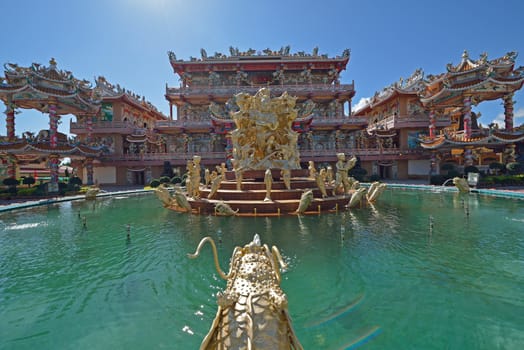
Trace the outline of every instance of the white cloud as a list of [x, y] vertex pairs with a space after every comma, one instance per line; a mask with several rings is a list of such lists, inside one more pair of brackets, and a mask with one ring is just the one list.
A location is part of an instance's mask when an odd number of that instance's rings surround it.
[[371, 101], [371, 98], [367, 97], [368, 98], [361, 98], [358, 102], [357, 104], [352, 107], [352, 112], [357, 111], [362, 108]]
[[[513, 121], [514, 127], [518, 127], [520, 125], [524, 123], [524, 108], [522, 107], [514, 111]], [[500, 112], [490, 123], [492, 122], [498, 125], [499, 128], [503, 128], [505, 127], [505, 123], [504, 121], [505, 117], [503, 112]]]

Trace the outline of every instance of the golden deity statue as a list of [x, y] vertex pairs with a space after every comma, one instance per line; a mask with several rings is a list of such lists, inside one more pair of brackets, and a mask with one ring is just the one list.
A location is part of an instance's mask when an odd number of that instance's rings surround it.
[[240, 110], [231, 114], [237, 128], [231, 132], [231, 138], [233, 145], [233, 158], [238, 160], [237, 168], [244, 170], [264, 170], [269, 168], [288, 169], [300, 169], [300, 160], [297, 142], [298, 138], [298, 133], [292, 130], [292, 123], [297, 117], [297, 109], [295, 109], [296, 97], [291, 97], [285, 92], [279, 97], [271, 98], [269, 89], [263, 87], [253, 96], [246, 93], [240, 93], [235, 96], [236, 102]]

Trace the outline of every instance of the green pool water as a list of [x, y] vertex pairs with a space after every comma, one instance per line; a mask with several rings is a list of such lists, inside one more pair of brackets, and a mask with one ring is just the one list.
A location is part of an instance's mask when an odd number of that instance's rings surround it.
[[[75, 201], [0, 214], [0, 349], [196, 349], [209, 328], [216, 311], [215, 293], [225, 288], [225, 282], [218, 277], [213, 267], [211, 249], [205, 248], [197, 260], [187, 259], [186, 254], [194, 251], [201, 238], [208, 235], [217, 240], [222, 269], [226, 271], [233, 248], [251, 241], [254, 233], [258, 233], [265, 244], [278, 246], [289, 265], [283, 276], [282, 287], [289, 299], [289, 309], [297, 335], [306, 349], [524, 349], [524, 201], [491, 197], [393, 189], [386, 191], [374, 207], [320, 216], [261, 218], [222, 218], [181, 214], [163, 208], [152, 194], [99, 199], [95, 202]], [[126, 237], [129, 223], [130, 239]]]

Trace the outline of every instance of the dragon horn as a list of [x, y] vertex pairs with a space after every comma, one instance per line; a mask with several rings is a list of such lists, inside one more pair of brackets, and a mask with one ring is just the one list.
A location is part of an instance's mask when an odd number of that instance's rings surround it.
[[210, 236], [203, 238], [200, 242], [194, 254], [188, 254], [188, 257], [192, 259], [196, 258], [199, 256], [201, 248], [203, 247], [206, 242], [210, 242], [213, 252], [215, 267], [217, 272], [220, 276], [222, 279], [227, 280], [230, 276], [229, 274], [227, 275], [223, 272], [219, 265], [217, 249], [214, 241]]

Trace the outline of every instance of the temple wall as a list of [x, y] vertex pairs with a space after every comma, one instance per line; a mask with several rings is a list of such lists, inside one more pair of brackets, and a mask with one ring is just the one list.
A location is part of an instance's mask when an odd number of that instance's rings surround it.
[[[94, 183], [103, 184], [116, 184], [117, 182], [117, 174], [116, 167], [94, 167], [93, 172], [93, 179]], [[86, 177], [87, 179], [87, 174]]]

